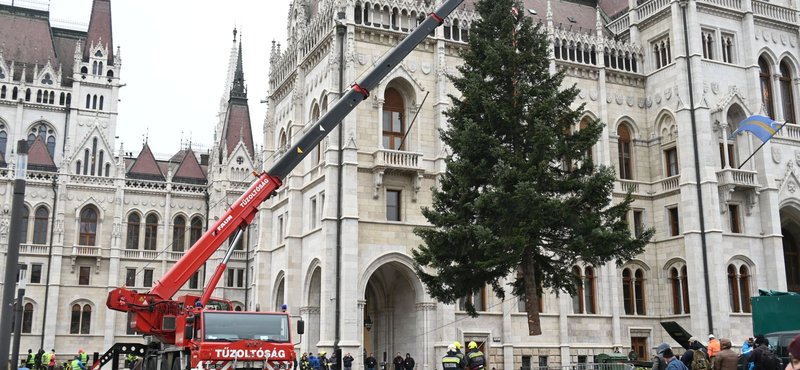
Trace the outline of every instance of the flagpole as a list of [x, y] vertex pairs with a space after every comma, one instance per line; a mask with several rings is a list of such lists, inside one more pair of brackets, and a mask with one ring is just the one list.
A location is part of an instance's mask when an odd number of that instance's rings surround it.
[[785, 123], [780, 126], [780, 127], [768, 140], [763, 142], [743, 163], [739, 165], [740, 166], [736, 169], [741, 169], [759, 150], [763, 148], [770, 139], [779, 133], [786, 124]]

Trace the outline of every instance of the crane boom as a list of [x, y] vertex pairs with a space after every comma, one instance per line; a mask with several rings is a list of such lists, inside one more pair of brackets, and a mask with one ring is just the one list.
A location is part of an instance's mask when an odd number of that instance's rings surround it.
[[[111, 290], [106, 305], [113, 310], [136, 313], [135, 327], [139, 332], [155, 335], [165, 342], [175, 343], [174, 328], [166, 328], [162, 322], [165, 317], [183, 315], [184, 307], [171, 299], [192, 276], [234, 232], [239, 232], [252, 222], [260, 205], [282, 185], [282, 180], [362, 101], [369, 97], [369, 92], [395, 68], [437, 27], [442, 24], [444, 20], [464, 0], [445, 0], [437, 10], [433, 12], [414, 30], [409, 34], [357, 83], [352, 84], [350, 88], [266, 173], [254, 173], [258, 178], [223, 215], [184, 255], [157, 283], [149, 293], [139, 293], [121, 288]], [[204, 305], [216, 285], [227, 262], [228, 254], [215, 273], [200, 300]]]

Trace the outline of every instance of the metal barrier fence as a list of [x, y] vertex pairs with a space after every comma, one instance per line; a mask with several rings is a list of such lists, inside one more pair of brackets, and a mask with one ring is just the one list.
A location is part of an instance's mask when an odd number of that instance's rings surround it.
[[579, 364], [559, 366], [523, 366], [518, 370], [635, 370], [636, 366], [626, 363], [579, 363]]

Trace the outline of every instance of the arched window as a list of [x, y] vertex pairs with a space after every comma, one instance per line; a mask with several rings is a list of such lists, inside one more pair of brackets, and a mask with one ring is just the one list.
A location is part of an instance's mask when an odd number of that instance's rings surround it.
[[36, 101], [37, 103], [41, 103], [42, 101], [42, 90], [38, 90], [37, 95]]
[[786, 229], [782, 229], [783, 241], [782, 239], [783, 247], [784, 259], [787, 282], [787, 290], [795, 292], [800, 292], [800, 248], [794, 235]]
[[114, 76], [114, 71], [109, 69], [106, 74], [106, 76], [109, 78], [113, 78]]
[[146, 217], [145, 231], [144, 250], [156, 250], [157, 235], [158, 219], [155, 214], [151, 214]]
[[361, 24], [362, 20], [363, 10], [360, 2], [356, 4], [354, 11], [354, 20], [356, 24]]
[[12, 92], [12, 100], [15, 100], [15, 102], [18, 98], [18, 89], [17, 87], [13, 87]]
[[460, 41], [460, 33], [459, 22], [457, 19], [453, 21], [452, 33], [452, 37], [454, 41]]
[[91, 95], [89, 94], [87, 94], [86, 98], [86, 102], [85, 107], [86, 109], [90, 109], [91, 105]]
[[83, 74], [87, 74], [88, 72], [88, 68], [86, 66], [82, 66], [84, 67], [81, 67], [81, 73]]
[[97, 61], [94, 61], [93, 64], [93, 70], [92, 74], [96, 75], [98, 70], [98, 65]]
[[287, 149], [288, 142], [286, 132], [282, 129], [279, 138], [279, 151], [282, 151]]
[[79, 245], [90, 246], [95, 246], [96, 241], [97, 223], [97, 211], [92, 207], [87, 207], [80, 213], [80, 222]]
[[92, 100], [92, 109], [97, 109], [97, 95], [93, 95]]
[[85, 149], [84, 154], [84, 163], [83, 174], [88, 176], [90, 159], [90, 154], [89, 149]]
[[[0, 86], [0, 99], [6, 99], [7, 91], [7, 89], [5, 85], [4, 84], [1, 88]], [[2, 73], [1, 70], [0, 73]]]
[[92, 309], [90, 305], [86, 304], [82, 306], [79, 304], [74, 304], [72, 307], [70, 323], [70, 334], [90, 334], [91, 322], [91, 317]]
[[644, 286], [645, 282], [644, 273], [641, 269], [637, 269], [634, 275], [635, 280], [634, 283], [634, 290], [636, 309], [636, 313], [640, 315], [646, 315], [646, 309], [645, 290]]
[[102, 168], [104, 156], [104, 151], [102, 150], [100, 150], [98, 155], [97, 166], [98, 176], [103, 176], [102, 172], [103, 168]]
[[99, 110], [101, 110], [102, 112], [104, 105], [104, 96], [101, 95], [99, 99]]
[[99, 62], [98, 67], [98, 72], [97, 74], [99, 75], [103, 75], [103, 62]]
[[629, 130], [626, 125], [622, 124], [618, 128], [618, 151], [619, 163], [620, 179], [631, 180], [633, 179], [632, 174], [632, 156], [631, 135]]
[[48, 221], [49, 211], [43, 206], [41, 206], [35, 210], [35, 215], [33, 235], [33, 239], [32, 243], [41, 245], [46, 244], [47, 240]]
[[628, 315], [633, 315], [635, 311], [634, 312], [633, 295], [633, 278], [630, 269], [627, 268], [623, 270], [623, 298], [625, 314]]
[[580, 267], [574, 266], [572, 271], [575, 280], [576, 288], [575, 293], [572, 297], [573, 303], [573, 313], [585, 313], [592, 314], [596, 313], [595, 294], [595, 277], [593, 267], [586, 267], [583, 274]]
[[127, 225], [126, 248], [129, 249], [138, 249], [139, 244], [140, 228], [140, 216], [135, 213], [131, 213], [128, 217]]
[[33, 309], [33, 303], [25, 303], [23, 313], [23, 318], [21, 332], [24, 333], [32, 333]]
[[26, 101], [30, 102], [31, 98], [31, 94], [32, 92], [30, 88], [28, 88], [27, 90], [26, 88], [25, 101]]
[[174, 219], [173, 226], [172, 246], [172, 250], [176, 252], [180, 252], [184, 251], [186, 224], [185, 217], [179, 216]]
[[[7, 132], [3, 130], [4, 131], [0, 131], [0, 152], [5, 159], [6, 154], [7, 136]], [[4, 129], [4, 124], [3, 127]]]
[[385, 102], [383, 108], [383, 148], [391, 150], [404, 150], [403, 138], [405, 129], [404, 115], [405, 107], [404, 100], [401, 94], [395, 88], [388, 88], [384, 94]]
[[27, 207], [23, 207], [22, 216], [22, 222], [20, 234], [20, 243], [26, 243], [27, 241], [28, 228], [29, 218], [29, 211]]
[[[316, 154], [313, 158], [314, 160], [313, 164], [316, 165], [321, 162], [322, 148], [322, 141], [316, 145]], [[320, 108], [318, 104], [314, 104], [311, 115], [311, 122], [317, 122], [320, 117]]]
[[51, 135], [47, 138], [46, 142], [46, 146], [49, 154], [50, 154], [51, 158], [54, 158], [54, 154], [56, 141], [55, 137]]
[[742, 312], [749, 313], [751, 312], [750, 297], [749, 276], [749, 272], [747, 266], [741, 265], [739, 271], [739, 285], [741, 301]]
[[81, 161], [79, 160], [77, 161], [76, 162], [76, 167], [75, 174], [78, 174], [78, 176], [81, 172]]
[[90, 168], [90, 172], [92, 176], [94, 176], [96, 171], [96, 165], [98, 141], [96, 137], [94, 137], [92, 143], [91, 161]]
[[195, 217], [191, 219], [190, 234], [190, 248], [201, 238], [202, 234], [203, 223], [201, 217]]
[[739, 297], [739, 287], [736, 268], [732, 265], [729, 265], [727, 270], [728, 272], [729, 298], [729, 300], [732, 312], [740, 312]]
[[680, 270], [676, 267], [671, 267], [669, 277], [671, 283], [673, 303], [673, 314], [686, 314], [690, 313], [687, 280], [687, 270], [684, 265]]
[[63, 93], [60, 93], [59, 101], [59, 105], [64, 105], [65, 103], [65, 93], [61, 92]]
[[758, 61], [759, 69], [759, 76], [761, 89], [762, 103], [764, 107], [764, 110], [769, 118], [774, 118], [773, 109], [773, 104], [771, 80], [771, 74], [769, 65], [767, 61], [764, 57], [760, 57]]
[[55, 100], [55, 95], [54, 91], [50, 91], [49, 98], [49, 104], [54, 104]]
[[71, 106], [71, 93], [67, 93], [66, 98], [66, 106]]
[[109, 177], [110, 175], [110, 165], [111, 164], [107, 163], [105, 165], [105, 177]]
[[560, 39], [556, 38], [554, 42], [554, 55], [556, 59], [561, 59], [560, 44]]
[[792, 85], [792, 75], [788, 63], [784, 60], [780, 65], [780, 70], [781, 74], [779, 79], [783, 108], [784, 119], [789, 123], [797, 123], [794, 105], [794, 97]]

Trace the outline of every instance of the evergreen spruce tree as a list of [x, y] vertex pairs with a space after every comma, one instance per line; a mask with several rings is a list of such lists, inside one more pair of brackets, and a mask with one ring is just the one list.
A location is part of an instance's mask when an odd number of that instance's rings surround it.
[[[543, 30], [520, 11], [518, 21], [511, 8], [522, 9], [519, 2], [511, 0], [482, 0], [475, 5], [481, 17], [471, 28], [468, 51], [464, 52], [460, 75], [449, 78], [462, 95], [459, 99], [450, 95], [452, 105], [447, 114], [451, 126], [439, 132], [452, 153], [446, 158], [447, 172], [442, 175], [439, 189], [434, 190], [432, 207], [423, 207], [423, 214], [433, 226], [414, 230], [424, 243], [414, 253], [417, 273], [433, 298], [449, 304], [479, 292], [487, 284], [500, 299], [505, 299], [504, 279], [511, 277], [511, 294], [525, 299], [530, 335], [541, 335], [538, 307], [539, 294], [546, 288], [575, 294], [578, 282], [570, 270], [579, 261], [596, 266], [615, 260], [619, 263], [628, 261], [642, 251], [654, 232], [651, 228], [636, 236], [631, 234], [626, 218], [632, 199], [629, 194], [621, 203], [612, 204], [611, 197], [616, 177], [614, 168], [593, 164], [591, 151], [601, 135], [603, 124], [593, 120], [584, 129], [577, 130], [584, 108], [572, 108], [578, 89], [562, 87], [563, 73], [549, 74], [548, 42]], [[478, 315], [472, 302], [467, 302], [467, 311], [473, 316]]]

